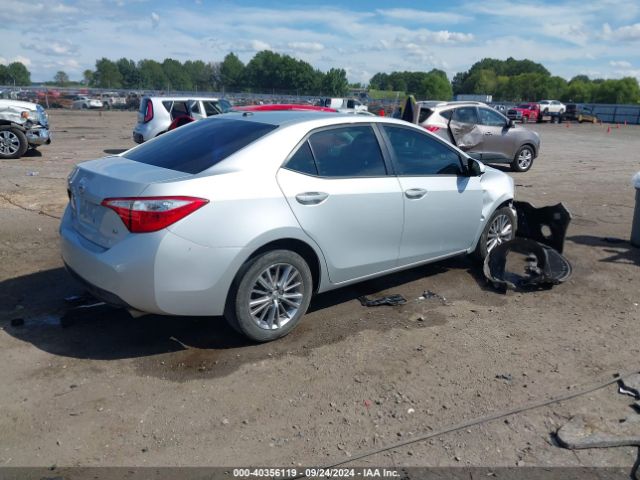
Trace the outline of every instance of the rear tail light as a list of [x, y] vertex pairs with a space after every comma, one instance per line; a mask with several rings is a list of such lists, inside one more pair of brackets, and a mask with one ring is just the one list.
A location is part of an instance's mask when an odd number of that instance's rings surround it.
[[148, 100], [146, 104], [144, 120], [145, 123], [148, 122], [153, 119], [154, 115], [153, 109], [153, 105], [152, 101]]
[[427, 127], [423, 127], [428, 131], [434, 133], [438, 131], [440, 128], [441, 127], [433, 126], [425, 126]]
[[101, 205], [114, 210], [119, 216], [129, 231], [133, 233], [142, 233], [158, 231], [171, 225], [197, 210], [209, 202], [209, 200], [193, 197], [178, 196], [174, 197], [143, 197], [109, 198], [102, 201]]

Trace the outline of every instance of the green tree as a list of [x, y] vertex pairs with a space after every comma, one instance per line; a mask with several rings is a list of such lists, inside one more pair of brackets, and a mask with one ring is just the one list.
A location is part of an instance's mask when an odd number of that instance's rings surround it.
[[122, 77], [122, 86], [125, 88], [139, 88], [141, 81], [140, 73], [136, 64], [133, 60], [122, 58], [115, 63]]
[[220, 66], [220, 80], [224, 89], [239, 91], [245, 86], [245, 66], [235, 54], [232, 52], [225, 56]]
[[112, 61], [104, 57], [96, 62], [96, 69], [94, 75], [94, 85], [100, 88], [122, 88], [122, 76], [116, 64]]
[[322, 90], [327, 95], [344, 96], [348, 91], [348, 81], [346, 75], [346, 71], [342, 69], [331, 68], [324, 76], [322, 80]]
[[443, 100], [447, 101], [451, 99], [453, 95], [452, 87], [445, 73], [441, 70], [433, 69], [425, 75], [422, 86], [422, 90], [420, 96], [425, 99], [439, 100]]
[[23, 86], [27, 86], [31, 85], [30, 73], [24, 64], [20, 62], [13, 62], [7, 66], [7, 74], [10, 80], [11, 81], [6, 83], [12, 83], [16, 85]]
[[10, 79], [7, 66], [0, 64], [0, 85], [4, 85], [11, 84], [14, 82]]
[[94, 77], [94, 73], [91, 69], [86, 69], [83, 73], [83, 83], [88, 86], [92, 86], [93, 85]]
[[161, 64], [154, 60], [145, 59], [138, 62], [138, 66], [141, 82], [141, 87], [149, 89], [162, 89], [167, 87], [167, 80]]
[[55, 75], [54, 78], [54, 82], [58, 85], [62, 87], [69, 83], [69, 78], [66, 72], [62, 71], [58, 71]]
[[167, 80], [168, 85], [165, 87], [169, 90], [178, 90], [184, 91], [192, 89], [192, 83], [190, 78], [180, 62], [170, 58], [168, 58], [163, 61], [162, 66], [163, 71]]

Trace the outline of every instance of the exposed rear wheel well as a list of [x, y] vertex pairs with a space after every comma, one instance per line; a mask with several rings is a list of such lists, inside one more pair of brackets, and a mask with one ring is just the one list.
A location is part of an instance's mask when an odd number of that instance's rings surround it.
[[310, 268], [313, 282], [313, 291], [316, 292], [319, 286], [320, 280], [320, 261], [313, 248], [303, 241], [289, 238], [277, 240], [264, 245], [251, 254], [248, 260], [250, 260], [264, 253], [271, 251], [280, 249], [293, 251], [301, 256], [306, 262]]

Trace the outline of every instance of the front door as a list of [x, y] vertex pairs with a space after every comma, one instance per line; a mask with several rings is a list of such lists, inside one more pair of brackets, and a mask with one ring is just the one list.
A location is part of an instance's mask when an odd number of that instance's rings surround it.
[[514, 137], [510, 133], [509, 120], [491, 108], [478, 107], [479, 119], [479, 126], [484, 138], [482, 159], [488, 161], [509, 161], [513, 160], [514, 150]]
[[403, 201], [398, 179], [388, 174], [387, 169], [376, 135], [371, 125], [356, 125], [331, 127], [314, 132], [301, 144], [278, 173], [277, 180], [289, 204], [301, 227], [317, 244], [324, 254], [331, 283], [336, 284], [367, 276], [394, 268], [397, 264], [403, 224]]
[[404, 203], [404, 227], [400, 250], [399, 265], [405, 265], [465, 251], [472, 247], [481, 221], [482, 199], [482, 191], [479, 177], [469, 176], [461, 163], [460, 154], [442, 141], [428, 134], [410, 128], [388, 125], [383, 127], [391, 149], [394, 167], [403, 191]]

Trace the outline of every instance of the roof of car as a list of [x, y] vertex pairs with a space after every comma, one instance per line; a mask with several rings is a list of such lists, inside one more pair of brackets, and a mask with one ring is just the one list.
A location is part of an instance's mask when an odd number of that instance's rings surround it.
[[483, 102], [473, 101], [420, 101], [416, 103], [422, 107], [432, 108], [436, 107], [457, 106], [489, 106]]
[[318, 124], [318, 126], [339, 124], [344, 123], [365, 123], [378, 122], [397, 123], [403, 125], [412, 125], [407, 122], [389, 117], [371, 116], [357, 115], [345, 113], [335, 113], [322, 111], [304, 110], [287, 110], [285, 111], [244, 111], [246, 112], [234, 111], [210, 117], [204, 120], [206, 121], [226, 118], [231, 119], [258, 122], [281, 126], [291, 125], [308, 122]]
[[210, 101], [216, 101], [221, 100], [217, 97], [213, 97], [191, 96], [144, 96], [152, 100], [169, 101], [191, 100]]

